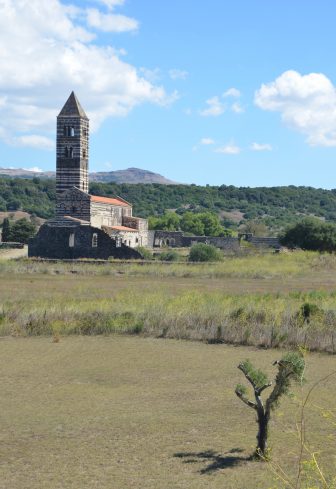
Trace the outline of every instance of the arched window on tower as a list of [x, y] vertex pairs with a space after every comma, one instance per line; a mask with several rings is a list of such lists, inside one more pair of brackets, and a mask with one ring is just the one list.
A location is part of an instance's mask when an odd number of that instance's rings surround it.
[[68, 158], [69, 156], [69, 150], [67, 146], [64, 148], [64, 154], [65, 158]]
[[73, 158], [73, 147], [70, 147], [69, 150], [69, 158]]
[[75, 135], [75, 131], [73, 126], [72, 125], [69, 129], [69, 135], [70, 137], [74, 137]]

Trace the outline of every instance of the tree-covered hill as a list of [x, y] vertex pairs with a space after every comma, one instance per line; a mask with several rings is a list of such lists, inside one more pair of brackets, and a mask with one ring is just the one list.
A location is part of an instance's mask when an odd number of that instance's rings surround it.
[[[134, 214], [140, 216], [161, 215], [168, 209], [172, 209], [181, 214], [187, 210], [194, 212], [210, 211], [219, 214], [228, 225], [228, 218], [231, 212], [239, 211], [245, 220], [262, 220], [267, 226], [277, 229], [298, 221], [304, 216], [316, 216], [329, 221], [336, 221], [336, 190], [326, 190], [309, 187], [267, 187], [251, 188], [228, 186], [165, 185], [157, 184], [135, 184], [91, 183], [90, 192], [95, 194], [108, 196], [119, 195], [134, 205]], [[55, 182], [51, 179], [27, 179], [2, 177], [0, 181], [0, 211], [13, 211], [19, 209], [32, 213], [44, 218], [52, 217], [54, 211], [55, 195]]]

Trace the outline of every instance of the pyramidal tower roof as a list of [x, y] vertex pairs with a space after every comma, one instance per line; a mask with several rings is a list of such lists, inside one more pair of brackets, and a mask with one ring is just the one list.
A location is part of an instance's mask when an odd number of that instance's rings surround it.
[[83, 118], [88, 119], [88, 118], [78, 99], [73, 91], [72, 91], [68, 99], [59, 114], [59, 116], [66, 117], [74, 117], [78, 116]]

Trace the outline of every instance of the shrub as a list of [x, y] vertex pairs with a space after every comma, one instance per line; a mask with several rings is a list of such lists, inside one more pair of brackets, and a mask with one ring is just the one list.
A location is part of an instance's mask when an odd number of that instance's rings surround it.
[[332, 224], [327, 224], [317, 219], [309, 218], [303, 220], [303, 221], [288, 228], [280, 239], [281, 243], [290, 247], [298, 247], [307, 250], [332, 252], [336, 250], [336, 226]]
[[25, 218], [22, 218], [15, 222], [10, 228], [9, 237], [11, 241], [23, 243], [27, 244], [29, 239], [35, 235], [36, 231], [36, 226]]
[[153, 259], [153, 255], [151, 251], [148, 249], [144, 247], [138, 247], [137, 250], [142, 256], [143, 259], [146, 260], [151, 260]]
[[171, 261], [171, 262], [180, 260], [179, 259], [179, 255], [176, 251], [172, 250], [164, 252], [162, 252], [159, 256], [159, 260], [164, 261]]
[[207, 262], [220, 261], [222, 257], [221, 253], [217, 248], [212, 245], [208, 245], [203, 243], [197, 243], [191, 247], [189, 255], [189, 261], [194, 262]]

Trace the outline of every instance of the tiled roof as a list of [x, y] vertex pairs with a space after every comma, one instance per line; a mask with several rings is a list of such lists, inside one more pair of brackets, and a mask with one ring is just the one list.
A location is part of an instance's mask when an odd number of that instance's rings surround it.
[[120, 206], [129, 207], [130, 205], [125, 201], [121, 199], [117, 198], [112, 198], [90, 195], [90, 197], [91, 201], [96, 202], [105, 203], [113, 205]]
[[133, 228], [131, 228], [124, 226], [111, 226], [108, 228], [115, 230], [121, 231], [134, 232], [138, 232], [138, 230]]

